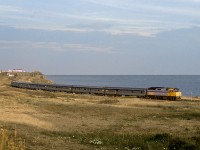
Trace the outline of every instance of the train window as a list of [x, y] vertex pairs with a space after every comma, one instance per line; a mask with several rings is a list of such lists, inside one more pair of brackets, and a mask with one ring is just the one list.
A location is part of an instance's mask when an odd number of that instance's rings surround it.
[[179, 89], [177, 88], [173, 89], [176, 91], [179, 91]]
[[156, 88], [155, 87], [152, 87], [148, 88], [148, 90], [156, 90]]

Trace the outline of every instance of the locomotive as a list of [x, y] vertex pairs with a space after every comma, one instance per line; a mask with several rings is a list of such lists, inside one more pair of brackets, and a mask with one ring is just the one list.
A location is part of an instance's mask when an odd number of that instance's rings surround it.
[[163, 99], [174, 100], [181, 99], [182, 94], [179, 90], [178, 88], [164, 87], [160, 87], [140, 88], [120, 87], [111, 87], [91, 86], [84, 86], [72, 85], [52, 84], [46, 84], [32, 83], [24, 82], [12, 81], [11, 84], [12, 87], [28, 89], [35, 90], [39, 90], [52, 91], [57, 92], [55, 91], [62, 92], [72, 93], [81, 94], [88, 94], [103, 95], [122, 96], [134, 96], [146, 98], [157, 99]]

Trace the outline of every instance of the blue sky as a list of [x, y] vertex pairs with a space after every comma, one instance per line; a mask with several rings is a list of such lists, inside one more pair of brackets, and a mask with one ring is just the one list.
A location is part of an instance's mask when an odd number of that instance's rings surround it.
[[74, 1], [70, 0], [0, 0], [0, 69], [6, 69], [21, 68], [28, 71], [39, 70], [46, 74], [116, 74], [120, 75], [129, 74], [137, 75], [144, 74], [173, 74], [184, 75], [191, 74], [200, 75], [200, 69], [198, 69], [200, 62], [200, 0], [102, 0], [78, 0]]

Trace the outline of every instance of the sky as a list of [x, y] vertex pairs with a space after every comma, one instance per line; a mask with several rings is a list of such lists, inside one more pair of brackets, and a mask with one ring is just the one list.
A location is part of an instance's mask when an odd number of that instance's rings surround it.
[[13, 69], [23, 69], [27, 71], [39, 70], [43, 73], [49, 75], [200, 75], [200, 0], [73, 0], [0, 0], [0, 69], [4, 70]]

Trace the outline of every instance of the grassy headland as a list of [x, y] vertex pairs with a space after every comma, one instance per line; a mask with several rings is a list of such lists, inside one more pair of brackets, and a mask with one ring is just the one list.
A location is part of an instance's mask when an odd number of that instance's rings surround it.
[[10, 87], [10, 81], [15, 80], [44, 83], [50, 83], [40, 72], [33, 73], [17, 74], [13, 77], [8, 77], [0, 73], [0, 128], [11, 134], [15, 131], [25, 144], [22, 148], [43, 150], [44, 149], [92, 149], [129, 149], [140, 150], [181, 149], [189, 149], [196, 150], [200, 149], [200, 101], [174, 101], [141, 99], [129, 97], [115, 97], [88, 95], [71, 94], [61, 93], [55, 93], [44, 91], [37, 91], [22, 89], [18, 89]]

